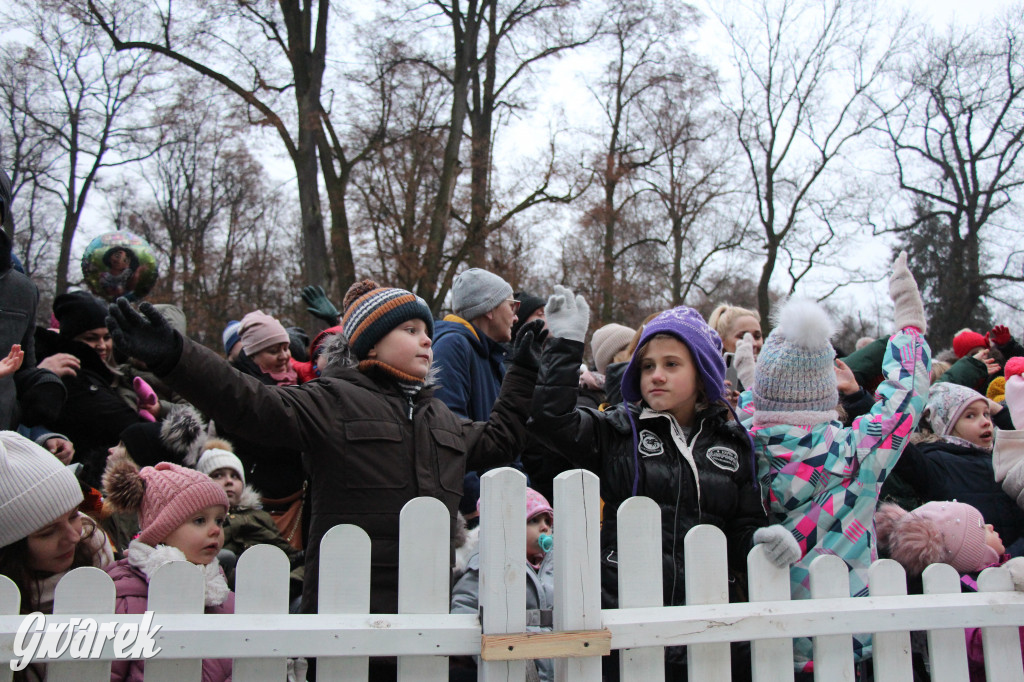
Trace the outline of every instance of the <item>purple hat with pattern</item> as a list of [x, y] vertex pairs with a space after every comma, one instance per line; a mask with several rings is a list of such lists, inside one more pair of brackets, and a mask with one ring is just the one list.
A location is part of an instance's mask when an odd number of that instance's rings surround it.
[[642, 398], [640, 390], [640, 362], [636, 354], [655, 334], [669, 334], [683, 342], [691, 352], [703, 385], [705, 394], [710, 403], [718, 402], [724, 395], [724, 380], [726, 368], [722, 352], [722, 342], [720, 337], [694, 309], [684, 306], [680, 306], [661, 313], [645, 326], [640, 339], [622, 378], [622, 397], [629, 402], [636, 402]]

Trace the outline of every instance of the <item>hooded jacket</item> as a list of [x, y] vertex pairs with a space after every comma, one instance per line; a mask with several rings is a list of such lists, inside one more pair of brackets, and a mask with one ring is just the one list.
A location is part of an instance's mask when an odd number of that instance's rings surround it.
[[436, 322], [433, 340], [434, 363], [438, 370], [438, 385], [435, 395], [458, 416], [476, 421], [486, 421], [498, 396], [505, 373], [505, 348], [485, 335], [470, 323], [455, 315], [447, 315], [445, 319]]
[[310, 538], [307, 544], [302, 612], [316, 613], [320, 542], [326, 532], [337, 524], [351, 523], [365, 529], [371, 540], [371, 613], [397, 613], [399, 515], [404, 504], [418, 496], [436, 497], [448, 507], [453, 537], [464, 474], [468, 468], [498, 466], [511, 460], [525, 445], [525, 425], [535, 378], [531, 371], [517, 367], [510, 370], [488, 422], [467, 422], [458, 418], [427, 387], [408, 397], [397, 384], [379, 373], [365, 374], [333, 355], [320, 379], [296, 386], [267, 386], [254, 377], [239, 374], [213, 352], [185, 338], [180, 357], [164, 377], [169, 385], [228, 430], [246, 432], [269, 447], [291, 447], [302, 451], [311, 486]]

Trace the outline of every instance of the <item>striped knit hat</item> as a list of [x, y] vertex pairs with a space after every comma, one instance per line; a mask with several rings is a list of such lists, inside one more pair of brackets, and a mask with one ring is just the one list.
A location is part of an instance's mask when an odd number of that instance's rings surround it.
[[0, 431], [0, 548], [24, 538], [74, 510], [83, 500], [83, 494], [75, 475], [52, 454], [32, 441], [12, 431]]
[[432, 338], [434, 326], [432, 313], [423, 299], [404, 289], [382, 287], [373, 280], [364, 280], [351, 286], [344, 299], [341, 324], [352, 352], [358, 360], [366, 359], [370, 351], [381, 339], [402, 322], [418, 318], [426, 323], [428, 335]]
[[835, 409], [839, 402], [834, 366], [835, 352], [830, 342], [833, 331], [832, 323], [823, 309], [812, 301], [792, 300], [781, 309], [778, 324], [765, 342], [755, 366], [755, 378], [752, 394], [755, 410], [754, 425], [783, 424], [809, 426], [838, 419]]

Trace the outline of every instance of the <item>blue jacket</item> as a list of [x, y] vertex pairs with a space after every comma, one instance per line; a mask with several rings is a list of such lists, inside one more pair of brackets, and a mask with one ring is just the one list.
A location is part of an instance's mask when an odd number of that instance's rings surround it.
[[505, 348], [485, 335], [468, 322], [454, 315], [450, 315], [435, 323], [435, 331], [433, 340], [434, 366], [439, 372], [437, 378], [438, 387], [434, 395], [450, 408], [458, 416], [476, 421], [487, 421], [498, 396], [505, 373]]

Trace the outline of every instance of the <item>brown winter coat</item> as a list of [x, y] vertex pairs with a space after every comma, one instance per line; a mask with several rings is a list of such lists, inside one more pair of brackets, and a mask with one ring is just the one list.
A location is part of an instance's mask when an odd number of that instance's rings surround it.
[[460, 420], [426, 388], [410, 399], [390, 380], [332, 364], [324, 370], [321, 379], [296, 386], [276, 387], [239, 373], [212, 352], [185, 338], [179, 362], [164, 378], [171, 387], [227, 430], [243, 430], [269, 447], [289, 446], [302, 451], [311, 482], [312, 518], [307, 549], [302, 611], [314, 613], [317, 605], [319, 545], [324, 534], [336, 524], [354, 524], [364, 529], [371, 539], [371, 612], [397, 613], [399, 513], [406, 502], [421, 495], [438, 498], [449, 510], [453, 537], [465, 470], [491, 468], [511, 461], [524, 447], [535, 373], [516, 367], [509, 369], [488, 423]]

